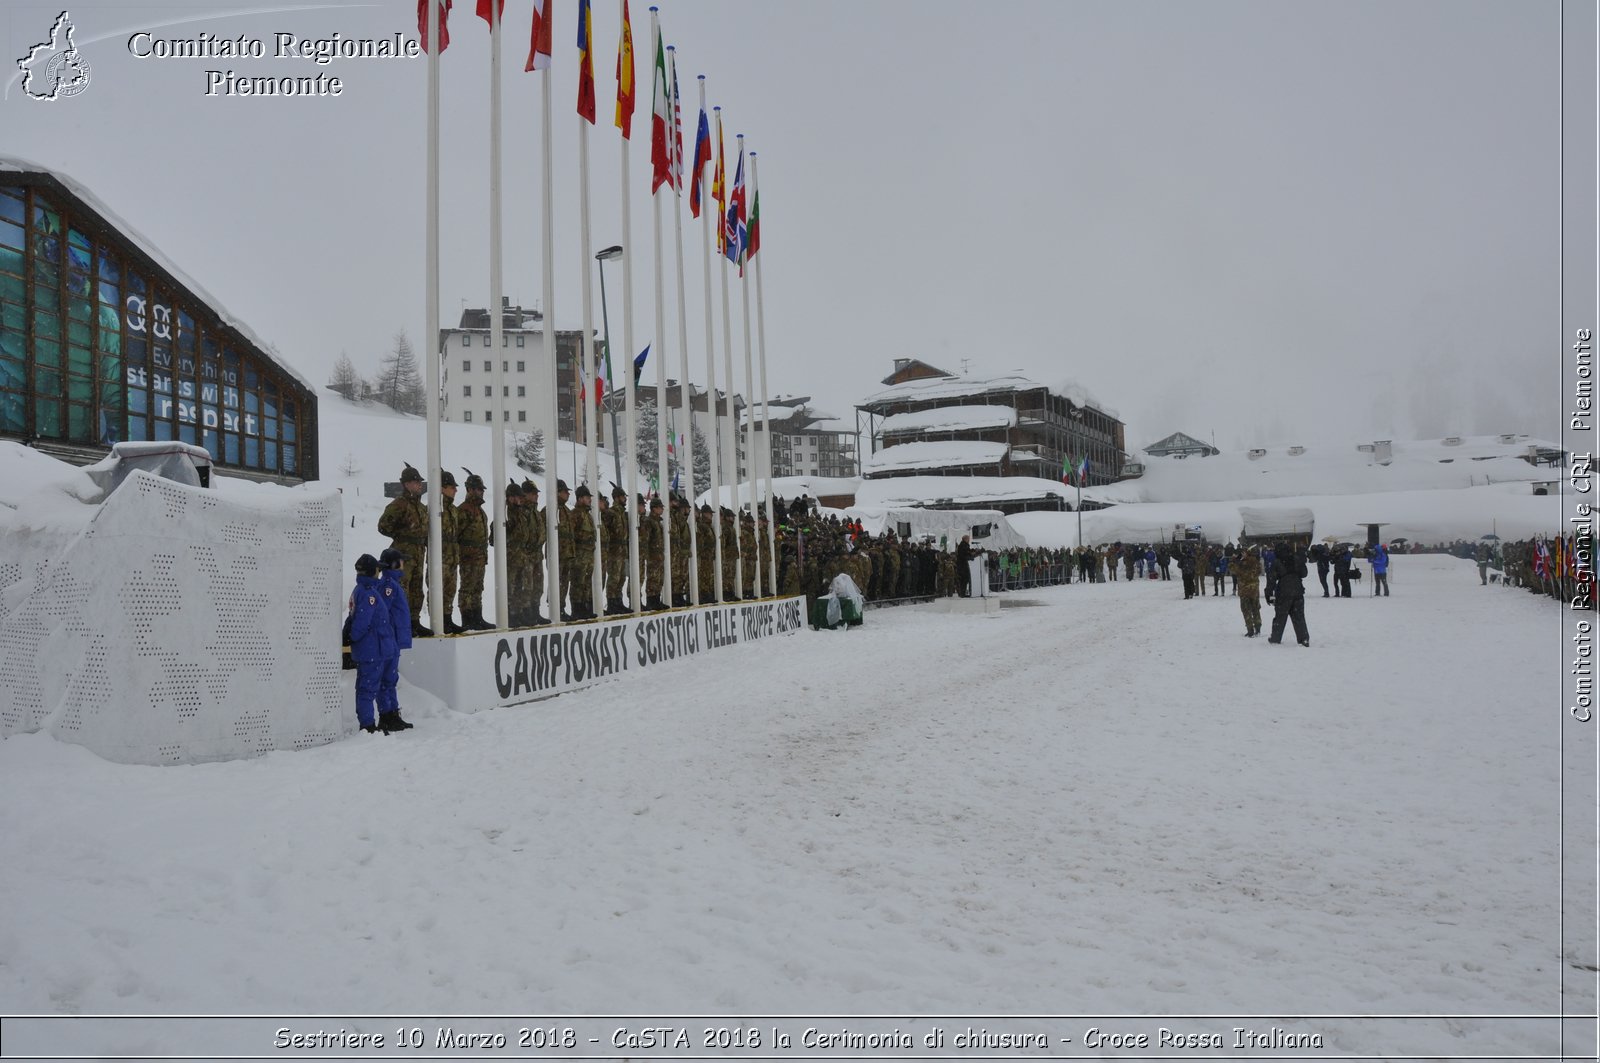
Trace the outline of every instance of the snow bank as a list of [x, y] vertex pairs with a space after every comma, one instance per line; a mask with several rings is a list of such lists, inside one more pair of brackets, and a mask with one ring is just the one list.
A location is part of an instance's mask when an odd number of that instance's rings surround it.
[[1009, 449], [1007, 443], [957, 440], [937, 442], [915, 442], [886, 447], [862, 461], [862, 473], [868, 477], [886, 472], [913, 469], [926, 469], [997, 465], [1003, 460]]
[[42, 730], [113, 761], [144, 764], [196, 763], [324, 744], [340, 736], [343, 701], [339, 663], [341, 517], [336, 494], [277, 488], [253, 504], [137, 470], [100, 506], [79, 510], [89, 517], [66, 542], [15, 527], [0, 529], [0, 545], [9, 561], [0, 572], [0, 686], [9, 692], [0, 709], [0, 736]]

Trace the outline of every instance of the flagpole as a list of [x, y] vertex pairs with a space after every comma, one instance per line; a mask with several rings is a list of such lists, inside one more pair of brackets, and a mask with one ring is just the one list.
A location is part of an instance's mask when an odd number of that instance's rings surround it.
[[[745, 260], [745, 236], [741, 233], [739, 237], [740, 281], [742, 305], [746, 406], [748, 415], [746, 429], [747, 468], [746, 473], [749, 482], [751, 506], [755, 507], [756, 493], [756, 464], [757, 458], [754, 441], [754, 408], [752, 403], [755, 392], [752, 353], [752, 337], [748, 277], [748, 270], [744, 268]], [[759, 567], [760, 549], [758, 544], [757, 556], [747, 561], [753, 568], [753, 589], [756, 598], [762, 597], [762, 582]], [[742, 159], [744, 135], [738, 134], [735, 139], [739, 142]], [[739, 586], [743, 586], [742, 573]], [[741, 565], [747, 562], [741, 557]]]
[[[677, 316], [680, 350], [680, 403], [687, 426], [684, 433], [684, 454], [680, 456], [680, 468], [687, 467], [688, 494], [691, 501], [694, 496], [694, 426], [691, 393], [686, 323], [681, 206], [683, 175], [679, 129], [680, 105], [677, 90], [675, 46], [667, 46], [667, 67], [671, 89], [671, 112], [672, 125], [668, 133], [673, 158], [674, 188], [673, 212], [675, 237], [677, 306]], [[693, 605], [700, 606], [697, 537], [697, 519], [691, 519], [689, 527], [690, 567], [690, 600]], [[712, 522], [714, 529], [718, 522], [714, 512]]]
[[[760, 371], [760, 386], [762, 423], [766, 442], [761, 449], [761, 464], [765, 471], [765, 501], [767, 517], [768, 563], [769, 578], [768, 594], [775, 597], [779, 593], [777, 577], [777, 561], [775, 543], [776, 523], [773, 517], [774, 484], [772, 475], [771, 452], [772, 440], [768, 407], [767, 363], [764, 324], [764, 304], [761, 261], [753, 261], [757, 296], [757, 335]], [[756, 153], [752, 152], [750, 157], [751, 167], [751, 187], [753, 196], [758, 187], [756, 161]], [[757, 506], [758, 519], [761, 511]]]
[[[697, 120], [696, 149], [692, 187], [700, 189], [700, 199], [703, 243], [703, 285], [708, 405], [712, 430], [708, 446], [710, 489], [720, 510], [721, 484], [718, 440], [719, 436], [713, 331], [713, 315], [711, 289], [711, 211], [708, 207], [703, 169], [699, 156], [699, 126]], [[713, 523], [717, 531], [715, 538], [715, 599], [719, 602], [726, 601], [726, 590], [722, 583], [723, 547], [719, 520]], [[700, 101], [699, 116], [703, 120], [706, 114], [706, 75], [698, 75]], [[732, 401], [730, 386], [728, 400]]]
[[[664, 314], [663, 241], [662, 237], [661, 198], [658, 186], [652, 190], [654, 241], [655, 297], [654, 335], [658, 358], [656, 367], [657, 475], [657, 492], [670, 500], [666, 426], [666, 365], [665, 346], [662, 340], [665, 329]], [[672, 576], [672, 512], [670, 504], [663, 511], [663, 601], [670, 606], [674, 602]], [[652, 55], [660, 55], [659, 8], [651, 5]], [[653, 94], [664, 91], [656, 67], [652, 65]]]
[[[723, 466], [732, 489], [734, 508], [738, 507], [738, 467], [736, 456], [735, 389], [732, 355], [731, 317], [726, 256], [721, 254], [720, 269], [724, 346], [724, 378], [728, 395], [720, 431], [723, 457]], [[719, 201], [718, 220], [719, 231], [726, 233], [726, 224], [723, 201]], [[721, 159], [721, 107], [713, 109], [717, 119], [719, 162]], [[736, 581], [742, 590], [742, 557], [736, 565]], [[726, 196], [726, 183], [724, 179], [724, 193]], [[744, 401], [748, 407], [748, 395]]]
[[[501, 116], [501, 5], [491, 3], [490, 184], [490, 343], [494, 352], [492, 381], [494, 418], [491, 426], [492, 483], [497, 493], [506, 478], [504, 444], [505, 420], [503, 359], [504, 327], [501, 308], [503, 300]], [[494, 505], [494, 542], [503, 546], [495, 550], [495, 615], [497, 626], [509, 628], [507, 556], [506, 504]]]
[[[638, 464], [636, 373], [633, 364], [634, 352], [632, 263], [630, 154], [631, 138], [625, 134], [621, 140], [621, 216], [622, 238], [624, 368], [629, 480], [627, 505], [629, 517], [629, 586], [632, 611], [636, 616], [641, 614], [645, 592], [642, 581], [639, 536], [639, 516], [636, 501], [641, 492]], [[628, 40], [629, 88], [636, 98], [636, 80], [634, 76], [630, 21], [628, 17], [627, 0], [619, 0], [623, 28]], [[627, 134], [631, 134], [632, 111], [630, 106]], [[621, 446], [621, 441], [613, 441], [615, 446]]]
[[[578, 132], [580, 220], [582, 345], [583, 368], [589, 391], [599, 393], [594, 354], [591, 257], [590, 208], [588, 169], [588, 141], [589, 123], [580, 115]], [[603, 601], [602, 575], [603, 571], [600, 549], [601, 516], [599, 506], [601, 490], [598, 484], [598, 469], [596, 419], [589, 407], [594, 406], [597, 413], [596, 394], [586, 394], [581, 403], [584, 415], [585, 475], [590, 488], [590, 506], [594, 529], [593, 560], [591, 575], [591, 604]]]
[[[562, 608], [560, 587], [559, 532], [556, 455], [559, 434], [558, 361], [554, 320], [553, 151], [552, 88], [552, 64], [546, 64], [540, 72], [542, 83], [541, 137], [542, 141], [542, 270], [542, 343], [548, 362], [548, 426], [545, 457], [546, 589], [549, 605], [549, 624], [560, 626]], [[543, 17], [550, 18], [553, 13], [547, 0]]]
[[425, 256], [427, 261], [425, 289], [426, 399], [426, 456], [430, 502], [427, 508], [428, 534], [428, 573], [427, 601], [432, 607], [430, 618], [443, 633], [438, 604], [443, 597], [442, 504], [440, 418], [439, 283], [439, 138], [440, 116], [439, 73], [440, 43], [440, 12], [438, 0], [430, 0], [428, 19], [428, 71]]

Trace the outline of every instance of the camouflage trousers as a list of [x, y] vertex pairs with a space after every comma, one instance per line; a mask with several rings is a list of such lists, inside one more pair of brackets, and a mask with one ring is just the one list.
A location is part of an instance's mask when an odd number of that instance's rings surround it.
[[459, 585], [459, 604], [465, 621], [467, 613], [481, 611], [484, 580], [488, 557], [486, 551], [463, 551], [461, 555]]
[[620, 600], [625, 597], [628, 589], [628, 545], [623, 543], [619, 551], [613, 549], [613, 553], [621, 553], [616, 557], [606, 556], [603, 569], [604, 590], [607, 600]]
[[[698, 558], [697, 577], [700, 604], [715, 602], [715, 594], [716, 572], [714, 555], [706, 554]], [[724, 583], [725, 588], [731, 589], [732, 584], [730, 579]]]
[[1259, 588], [1254, 581], [1240, 581], [1238, 592], [1241, 610], [1248, 631], [1259, 631], [1261, 627], [1261, 618]]
[[687, 550], [680, 554], [675, 551], [672, 559], [671, 574], [672, 593], [676, 596], [689, 596], [689, 562]]
[[642, 558], [643, 580], [647, 597], [654, 598], [659, 598], [663, 590], [664, 576], [664, 566], [662, 557], [658, 553], [654, 555], [646, 555]]
[[452, 613], [455, 607], [459, 578], [459, 561], [448, 557], [444, 559], [443, 572], [443, 605], [440, 617], [435, 620], [436, 625], [451, 620]]
[[426, 585], [424, 566], [426, 546], [394, 543], [393, 548], [399, 551], [404, 559], [404, 583], [413, 629], [420, 624], [420, 616], [424, 603], [424, 589]]
[[562, 568], [561, 577], [565, 592], [570, 598], [572, 616], [577, 616], [593, 610], [593, 560], [588, 557], [575, 558], [571, 563]]

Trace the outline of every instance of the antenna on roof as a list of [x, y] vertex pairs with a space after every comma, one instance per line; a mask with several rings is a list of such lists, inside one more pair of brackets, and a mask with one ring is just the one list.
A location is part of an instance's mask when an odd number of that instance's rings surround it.
[[961, 363], [963, 375], [968, 375], [970, 359], [962, 358]]

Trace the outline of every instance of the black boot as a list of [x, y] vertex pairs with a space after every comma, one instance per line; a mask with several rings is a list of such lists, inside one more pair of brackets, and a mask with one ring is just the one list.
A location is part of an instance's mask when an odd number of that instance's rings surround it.
[[472, 630], [482, 631], [495, 629], [495, 625], [485, 620], [481, 606], [473, 611], [470, 626]]
[[463, 633], [463, 628], [455, 623], [449, 614], [444, 619], [443, 628], [445, 635], [452, 635]]
[[411, 729], [413, 725], [403, 720], [398, 709], [390, 712], [380, 713], [378, 724], [385, 734]]
[[421, 624], [420, 621], [413, 621], [412, 631], [413, 637], [432, 637], [434, 633], [431, 629]]
[[365, 732], [370, 734], [372, 733], [376, 733], [378, 729], [376, 725], [372, 724], [365, 725], [362, 725], [360, 729]]

